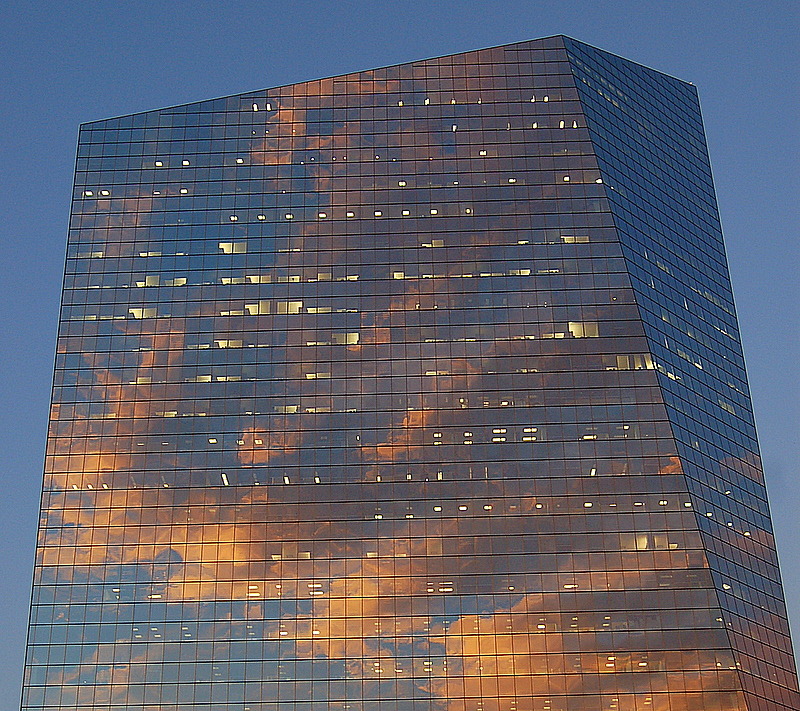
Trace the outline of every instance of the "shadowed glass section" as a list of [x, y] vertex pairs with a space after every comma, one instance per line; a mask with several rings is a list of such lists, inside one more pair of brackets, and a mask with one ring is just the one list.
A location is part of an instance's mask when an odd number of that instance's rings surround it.
[[[676, 435], [675, 400], [661, 374], [671, 362], [657, 349], [620, 218], [619, 199], [579, 91], [563, 38], [556, 37], [277, 88], [87, 124], [80, 134], [45, 478], [23, 709], [226, 711], [691, 711], [744, 711], [747, 706], [717, 583], [719, 553], [702, 535], [706, 499], [695, 492], [698, 467]], [[744, 500], [741, 511], [766, 514], [765, 502]], [[749, 529], [754, 546], [764, 534], [756, 519]], [[768, 620], [760, 633], [783, 629]]]
[[783, 596], [741, 346], [697, 94], [692, 85], [567, 38], [566, 43], [628, 267], [684, 468], [731, 640], [752, 708], [798, 708], [800, 701]]

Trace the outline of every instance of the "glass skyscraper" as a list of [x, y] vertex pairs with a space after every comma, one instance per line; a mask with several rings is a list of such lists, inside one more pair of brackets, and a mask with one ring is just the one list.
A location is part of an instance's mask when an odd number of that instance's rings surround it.
[[570, 39], [558, 36], [88, 123], [81, 126], [61, 316], [23, 703], [26, 711], [775, 711], [800, 708], [797, 682], [748, 389], [697, 95], [692, 85]]

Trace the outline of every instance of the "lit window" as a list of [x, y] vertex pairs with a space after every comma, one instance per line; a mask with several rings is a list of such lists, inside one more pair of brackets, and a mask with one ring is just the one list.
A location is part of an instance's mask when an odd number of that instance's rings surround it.
[[430, 212], [431, 215], [436, 215], [438, 214], [438, 210], [436, 209], [431, 209]]
[[243, 164], [244, 162], [245, 161], [241, 158], [237, 158], [236, 161], [237, 164]]
[[284, 217], [288, 220], [290, 220], [294, 218], [294, 215], [290, 213], [286, 213]]
[[483, 150], [479, 151], [479, 153], [480, 156], [485, 156], [487, 155], [487, 151], [486, 150]]
[[402, 210], [402, 213], [400, 213], [404, 216], [410, 216], [410, 211], [408, 210]]
[[260, 214], [256, 217], [259, 221], [263, 221], [266, 220], [266, 215]]
[[181, 188], [180, 190], [180, 194], [186, 194], [188, 193], [188, 189], [184, 188]]
[[327, 218], [327, 213], [323, 212], [319, 212], [318, 215], [318, 217], [322, 219]]
[[256, 112], [260, 109], [259, 108], [257, 103], [253, 103], [252, 105], [252, 109], [255, 113]]
[[189, 166], [191, 161], [183, 159], [182, 164], [184, 166]]
[[568, 330], [574, 338], [595, 337], [599, 337], [598, 322], [568, 322]]
[[568, 176], [564, 176], [563, 179], [564, 182], [568, 182], [570, 181], [570, 177]]
[[94, 192], [90, 190], [86, 190], [85, 192], [84, 190], [84, 196], [89, 197], [93, 196]]
[[401, 187], [405, 187], [407, 184], [407, 182], [403, 180], [402, 180], [398, 182], [398, 185]]
[[349, 211], [345, 213], [348, 218], [352, 218], [355, 217], [355, 213], [351, 211]]
[[382, 211], [375, 211], [373, 216], [380, 217], [383, 215]]
[[220, 242], [218, 245], [219, 249], [225, 254], [239, 254], [247, 252], [247, 242]]
[[238, 217], [235, 215], [230, 215], [229, 219], [230, 219], [231, 222], [235, 222], [238, 221]]
[[155, 167], [163, 167], [163, 162], [161, 161], [155, 161]]
[[533, 122], [532, 124], [532, 128], [534, 129], [538, 128], [538, 122]]

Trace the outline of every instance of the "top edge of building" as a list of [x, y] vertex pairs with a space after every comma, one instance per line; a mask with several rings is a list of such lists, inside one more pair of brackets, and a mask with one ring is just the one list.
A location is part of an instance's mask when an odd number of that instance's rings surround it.
[[[598, 54], [653, 73], [695, 89], [693, 83], [623, 56], [563, 34], [556, 34], [543, 37], [480, 48], [391, 64], [318, 77], [247, 91], [239, 92], [161, 107], [106, 117], [81, 123], [80, 128], [88, 127], [124, 118], [130, 118], [147, 114], [165, 114], [196, 110], [203, 104], [219, 103], [233, 99], [243, 99], [248, 101], [252, 98], [260, 98], [264, 92], [271, 92], [289, 87], [377, 72], [386, 71], [402, 67], [412, 66], [495, 51], [550, 50], [562, 50], [569, 52], [570, 46], [588, 49]], [[206, 111], [213, 112], [232, 110], [240, 110], [241, 107], [209, 107]]]

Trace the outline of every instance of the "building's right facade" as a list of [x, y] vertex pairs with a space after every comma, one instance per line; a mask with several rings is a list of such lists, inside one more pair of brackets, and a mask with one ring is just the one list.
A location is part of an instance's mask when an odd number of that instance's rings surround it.
[[619, 242], [651, 358], [656, 365], [658, 383], [689, 499], [694, 513], [693, 527], [700, 533], [710, 584], [721, 613], [747, 709], [800, 708], [795, 668], [739, 334], [698, 101], [693, 86], [567, 38], [565, 44]]
[[558, 36], [90, 123], [81, 129], [59, 341], [23, 704], [24, 711], [797, 711], [800, 699], [746, 376], [697, 96], [694, 86], [568, 38]]

